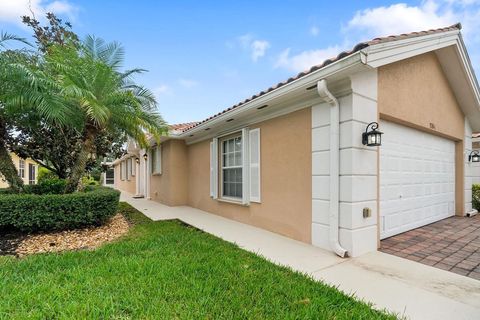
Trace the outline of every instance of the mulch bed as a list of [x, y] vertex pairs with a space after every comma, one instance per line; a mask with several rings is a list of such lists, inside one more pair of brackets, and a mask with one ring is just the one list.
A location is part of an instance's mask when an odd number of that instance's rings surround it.
[[121, 213], [113, 217], [104, 225], [96, 227], [48, 233], [24, 234], [17, 232], [0, 231], [0, 255], [13, 255], [19, 257], [37, 253], [58, 252], [70, 250], [92, 249], [96, 248], [105, 243], [113, 241], [126, 233], [130, 226], [128, 221]]

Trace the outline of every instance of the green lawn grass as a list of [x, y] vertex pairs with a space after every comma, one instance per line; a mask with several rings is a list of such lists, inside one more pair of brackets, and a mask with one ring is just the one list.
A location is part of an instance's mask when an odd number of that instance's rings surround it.
[[0, 257], [0, 319], [86, 319], [318, 319], [395, 319], [394, 315], [374, 310], [367, 305], [341, 293], [336, 289], [314, 281], [306, 276], [278, 266], [222, 240], [176, 221], [153, 222], [126, 204], [121, 204], [120, 210], [136, 223], [127, 236], [114, 243], [108, 244], [94, 251], [67, 252], [60, 254], [41, 254], [20, 259], [9, 257]]

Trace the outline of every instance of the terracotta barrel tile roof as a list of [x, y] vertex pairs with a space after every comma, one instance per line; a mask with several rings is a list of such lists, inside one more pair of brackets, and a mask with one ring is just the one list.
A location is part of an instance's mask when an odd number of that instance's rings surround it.
[[186, 129], [194, 126], [198, 124], [200, 122], [189, 122], [187, 123], [182, 123], [169, 125], [170, 129], [173, 130], [177, 130], [182, 131]]
[[403, 34], [397, 35], [392, 35], [384, 37], [378, 37], [366, 42], [361, 42], [356, 45], [350, 50], [341, 52], [335, 57], [326, 60], [321, 63], [322, 64], [316, 65], [305, 71], [298, 73], [297, 75], [290, 78], [256, 94], [226, 109], [199, 122], [194, 122], [190, 125], [178, 130], [185, 132], [192, 129], [201, 124], [211, 120], [227, 112], [237, 108], [245, 104], [287, 84], [303, 77], [313, 72], [323, 68], [330, 64], [353, 54], [354, 53], [372, 45], [393, 41], [439, 33], [458, 30], [461, 30], [461, 24], [458, 23], [447, 27]]

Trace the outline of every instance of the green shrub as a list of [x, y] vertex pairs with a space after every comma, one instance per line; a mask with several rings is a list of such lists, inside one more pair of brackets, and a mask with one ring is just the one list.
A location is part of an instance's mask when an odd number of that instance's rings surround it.
[[116, 213], [119, 200], [120, 193], [114, 189], [101, 187], [91, 187], [83, 192], [79, 192], [68, 194], [46, 194], [42, 195], [32, 194], [4, 194], [0, 195], [0, 228], [14, 228], [25, 232], [40, 231], [62, 230], [78, 228], [102, 224]]
[[63, 194], [66, 186], [67, 181], [63, 179], [55, 178], [50, 179], [45, 179], [35, 185], [26, 185], [24, 188], [24, 193], [29, 194], [43, 195], [50, 194]]
[[38, 183], [42, 183], [45, 180], [58, 179], [58, 177], [55, 173], [44, 167], [39, 166], [38, 173], [38, 177], [37, 179]]
[[[63, 194], [64, 192], [67, 181], [63, 179], [55, 178], [50, 179], [44, 179], [37, 184], [33, 185], [24, 185], [22, 194], [33, 194], [37, 195], [56, 194]], [[19, 193], [9, 188], [0, 189], [0, 195], [5, 194], [17, 194]]]
[[97, 186], [100, 184], [91, 176], [83, 176], [81, 180], [81, 183], [85, 186]]
[[480, 184], [473, 184], [472, 189], [472, 204], [473, 208], [479, 211], [480, 211]]

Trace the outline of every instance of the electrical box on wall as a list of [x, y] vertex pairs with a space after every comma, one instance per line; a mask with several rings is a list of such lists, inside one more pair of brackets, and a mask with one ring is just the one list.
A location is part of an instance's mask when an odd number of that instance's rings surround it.
[[364, 218], [368, 218], [371, 217], [371, 209], [366, 207], [367, 208], [363, 208], [363, 216]]

